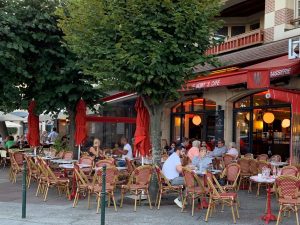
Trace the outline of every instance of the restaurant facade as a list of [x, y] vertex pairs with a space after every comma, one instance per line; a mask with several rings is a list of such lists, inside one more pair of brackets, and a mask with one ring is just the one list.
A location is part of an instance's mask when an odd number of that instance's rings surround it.
[[[165, 106], [162, 124], [162, 138], [169, 142], [174, 141], [181, 142], [184, 137], [210, 141], [222, 139], [227, 143], [232, 141], [236, 143], [242, 154], [250, 152], [254, 154], [279, 154], [285, 159], [293, 156], [294, 160], [298, 160], [300, 122], [297, 115], [298, 104], [294, 102], [300, 90], [300, 77], [299, 42], [300, 38], [299, 15], [299, 1], [295, 0], [250, 0], [245, 1], [233, 0], [227, 0], [222, 8], [221, 17], [224, 22], [224, 27], [218, 31], [218, 36], [224, 37], [223, 43], [208, 50], [206, 54], [214, 54], [222, 66], [215, 68], [210, 65], [196, 66], [194, 70], [197, 76], [194, 80], [186, 81], [181, 91], [183, 97], [175, 102], [169, 102]], [[114, 109], [106, 112], [108, 116], [135, 118], [134, 102], [137, 96], [133, 93], [120, 92], [110, 96], [104, 109]], [[134, 123], [130, 122], [115, 123], [109, 133], [116, 133], [107, 144], [112, 145], [122, 134], [132, 139], [134, 132]], [[126, 106], [121, 110], [116, 110], [123, 105]], [[90, 129], [94, 126], [91, 120]], [[281, 93], [291, 93], [285, 96]]]

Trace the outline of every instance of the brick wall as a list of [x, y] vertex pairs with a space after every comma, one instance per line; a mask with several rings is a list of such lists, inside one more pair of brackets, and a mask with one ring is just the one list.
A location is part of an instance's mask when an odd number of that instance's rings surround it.
[[274, 27], [269, 27], [271, 28], [268, 28], [264, 30], [264, 41], [267, 42], [272, 42], [274, 39]]
[[294, 11], [291, 9], [285, 8], [283, 9], [282, 9], [275, 11], [275, 26], [283, 24], [289, 24], [289, 22], [293, 19], [294, 15]]
[[265, 13], [269, 13], [275, 11], [275, 0], [266, 0], [265, 3]]

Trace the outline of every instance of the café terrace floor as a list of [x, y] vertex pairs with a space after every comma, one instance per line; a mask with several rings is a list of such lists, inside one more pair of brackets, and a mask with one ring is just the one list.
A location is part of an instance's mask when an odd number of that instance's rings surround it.
[[[79, 204], [76, 208], [72, 208], [72, 202], [63, 197], [59, 197], [56, 190], [50, 189], [47, 202], [43, 202], [41, 198], [35, 196], [37, 184], [33, 183], [27, 194], [27, 219], [21, 219], [21, 176], [19, 176], [16, 184], [11, 184], [8, 180], [8, 170], [0, 168], [0, 225], [27, 225], [31, 224], [48, 225], [72, 224], [73, 225], [87, 224], [92, 225], [100, 224], [100, 214], [96, 214], [96, 204], [95, 199], [92, 203], [90, 211], [87, 208], [87, 199], [80, 200]], [[194, 217], [191, 216], [191, 209], [190, 204], [185, 213], [181, 213], [179, 208], [173, 202], [174, 196], [170, 196], [166, 199], [163, 199], [160, 210], [154, 209], [151, 210], [145, 201], [137, 208], [137, 212], [133, 212], [133, 201], [129, 199], [125, 199], [123, 208], [118, 208], [118, 212], [115, 212], [113, 208], [106, 208], [106, 224], [111, 225], [123, 224], [134, 225], [159, 224], [162, 225], [188, 225], [201, 224], [222, 225], [233, 224], [231, 213], [230, 209], [225, 207], [225, 211], [221, 213], [219, 207], [206, 224], [204, 217], [206, 210], [200, 210], [196, 209]], [[263, 214], [266, 200], [266, 195], [265, 191], [261, 191], [261, 195], [256, 198], [255, 191], [249, 194], [247, 191], [239, 191], [239, 196], [241, 205], [240, 212], [240, 218], [236, 223], [240, 225], [261, 225], [265, 223], [259, 218]], [[295, 215], [291, 214], [290, 218], [285, 216], [281, 224], [288, 225], [296, 224]], [[274, 197], [272, 199], [272, 207], [273, 213], [277, 215], [278, 211], [278, 205]], [[273, 220], [270, 224], [277, 224]], [[117, 192], [117, 200], [120, 196]]]

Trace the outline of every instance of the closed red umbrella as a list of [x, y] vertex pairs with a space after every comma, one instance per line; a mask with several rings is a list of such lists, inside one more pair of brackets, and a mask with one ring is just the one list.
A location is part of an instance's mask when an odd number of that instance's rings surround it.
[[[36, 103], [33, 99], [29, 104], [28, 111], [29, 112], [28, 117], [28, 129], [27, 138], [29, 145], [35, 147], [39, 146], [40, 145], [39, 126], [39, 116], [35, 114]], [[36, 147], [35, 149], [36, 152]]]
[[78, 159], [80, 156], [80, 146], [87, 136], [86, 125], [86, 106], [85, 102], [81, 99], [80, 99], [76, 107], [76, 116], [75, 120], [76, 124], [75, 139], [75, 144], [79, 146], [79, 148]]
[[136, 124], [136, 128], [134, 138], [134, 145], [135, 155], [138, 151], [142, 157], [149, 155], [149, 151], [151, 147], [150, 142], [149, 129], [150, 121], [150, 117], [147, 109], [144, 105], [143, 101], [141, 97], [139, 97], [136, 102], [135, 107], [135, 108], [137, 112]]

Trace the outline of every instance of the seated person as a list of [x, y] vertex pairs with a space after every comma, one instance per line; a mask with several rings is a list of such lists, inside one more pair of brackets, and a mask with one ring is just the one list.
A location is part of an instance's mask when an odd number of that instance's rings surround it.
[[199, 156], [198, 157], [194, 157], [192, 161], [192, 164], [198, 168], [198, 169], [201, 173], [206, 171], [210, 166], [212, 163], [212, 158], [207, 155], [207, 149], [205, 147], [201, 147], [200, 150]]
[[236, 149], [236, 145], [235, 142], [230, 142], [229, 145], [229, 149], [227, 153], [225, 153], [231, 155], [235, 157], [235, 159], [237, 159], [239, 155], [239, 151]]
[[14, 137], [13, 136], [9, 136], [8, 135], [7, 140], [5, 143], [5, 149], [9, 149], [15, 146], [16, 142], [15, 144]]
[[199, 152], [200, 144], [201, 142], [197, 140], [196, 140], [192, 142], [192, 146], [194, 147], [190, 148], [190, 149], [187, 154], [187, 155], [191, 162], [193, 159], [193, 158], [197, 156], [197, 157], [199, 156]]
[[122, 137], [121, 140], [121, 144], [123, 145], [123, 149], [121, 151], [119, 148], [118, 153], [122, 155], [122, 159], [117, 161], [117, 165], [120, 167], [124, 167], [126, 164], [125, 158], [129, 158], [127, 159], [132, 160], [133, 158], [132, 148], [131, 147], [129, 143], [128, 144], [128, 139], [126, 137]]
[[168, 149], [167, 153], [169, 156], [173, 154], [176, 150], [175, 151], [176, 146], [176, 142], [172, 142], [169, 149]]
[[94, 138], [93, 144], [92, 148], [91, 146], [89, 150], [89, 154], [92, 158], [93, 156], [94, 161], [97, 161], [101, 159], [102, 158], [103, 158], [102, 150], [100, 148], [101, 143], [100, 139], [96, 138]]
[[[162, 169], [162, 172], [164, 175], [169, 181], [173, 186], [182, 185], [184, 184], [184, 180], [182, 176], [180, 176], [180, 173], [182, 173], [182, 164], [180, 158], [180, 156], [184, 154], [185, 151], [184, 150], [183, 151], [181, 146], [177, 146], [176, 149], [176, 150], [165, 162]], [[181, 209], [182, 207], [182, 202], [178, 199], [181, 199], [179, 197], [174, 200], [174, 201]]]
[[217, 145], [211, 153], [210, 151], [210, 156], [215, 157], [222, 157], [225, 153], [226, 155], [227, 149], [225, 145], [225, 141], [223, 140], [218, 140]]
[[207, 141], [202, 141], [201, 146], [202, 147], [206, 147], [207, 151], [210, 152], [211, 151], [211, 147], [205, 142]]

